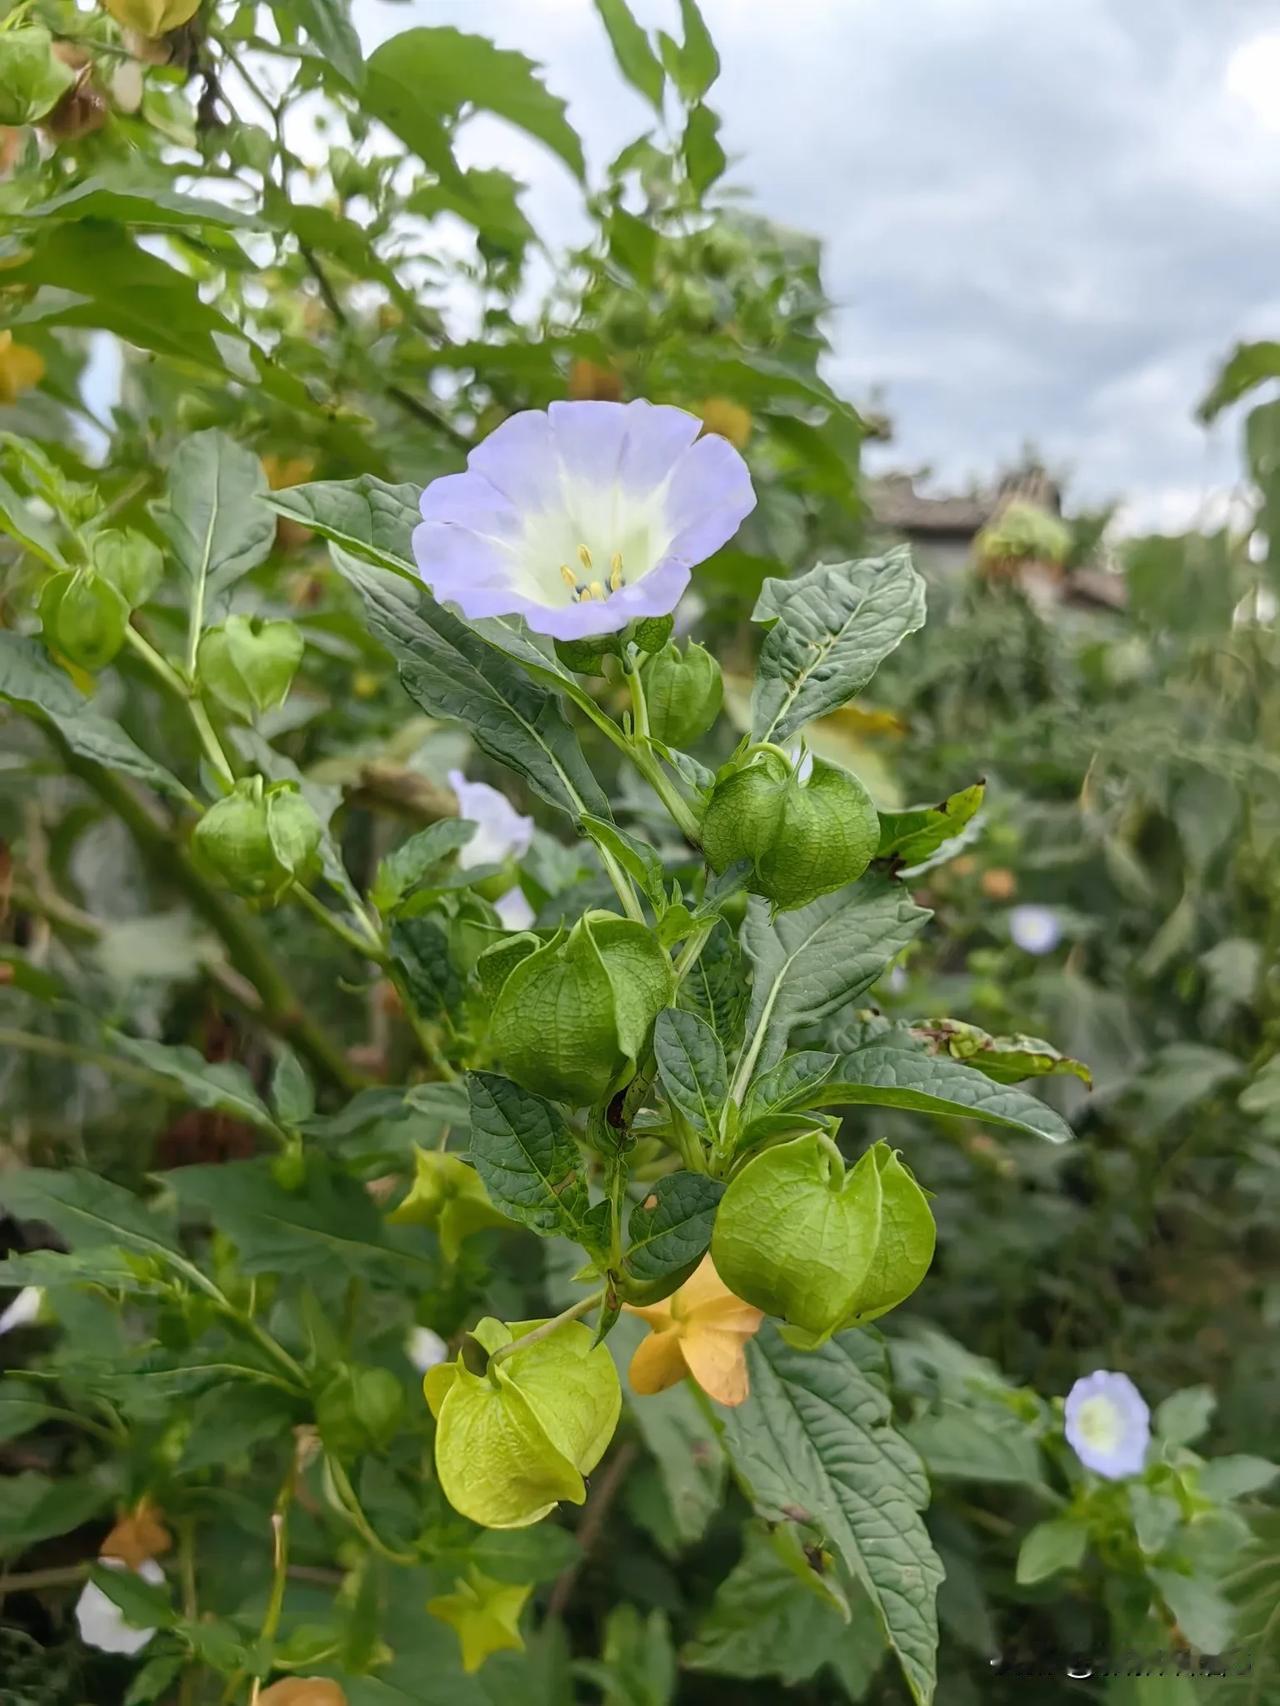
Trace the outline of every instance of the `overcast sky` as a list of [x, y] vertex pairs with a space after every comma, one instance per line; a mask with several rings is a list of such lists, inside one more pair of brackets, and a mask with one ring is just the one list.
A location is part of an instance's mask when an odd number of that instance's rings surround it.
[[[1182, 526], [1237, 476], [1238, 421], [1230, 417], [1209, 436], [1191, 418], [1219, 357], [1241, 336], [1280, 336], [1280, 6], [1269, 0], [795, 0], [702, 0], [724, 67], [709, 102], [722, 114], [732, 185], [748, 190], [764, 213], [824, 238], [828, 289], [838, 305], [828, 379], [857, 399], [881, 387], [896, 439], [871, 465], [931, 466], [939, 486], [986, 475], [1029, 439], [1067, 472], [1079, 500], [1126, 496], [1128, 524]], [[594, 172], [653, 116], [617, 75], [591, 0], [357, 0], [365, 46], [416, 23], [453, 23], [541, 60], [550, 89], [565, 98]], [[471, 123], [460, 151], [469, 163], [502, 163], [530, 184], [526, 208], [551, 244], [576, 237], [577, 188], [558, 162], [494, 120]], [[640, 20], [678, 30], [678, 0], [631, 0]]]

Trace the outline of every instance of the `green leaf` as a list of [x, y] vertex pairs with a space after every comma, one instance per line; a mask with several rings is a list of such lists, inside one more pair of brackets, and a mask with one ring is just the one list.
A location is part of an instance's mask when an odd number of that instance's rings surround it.
[[772, 1530], [754, 1521], [745, 1528], [743, 1556], [717, 1588], [711, 1606], [698, 1623], [693, 1640], [680, 1654], [683, 1667], [741, 1678], [775, 1676], [788, 1688], [806, 1680], [831, 1659], [835, 1648], [850, 1636], [866, 1649], [868, 1659], [877, 1662], [885, 1649], [873, 1608], [867, 1596], [858, 1592], [851, 1608], [838, 1584], [827, 1577], [832, 1562], [815, 1549], [806, 1553], [792, 1524]]
[[645, 896], [656, 906], [661, 906], [664, 900], [664, 875], [661, 861], [649, 845], [607, 821], [589, 814], [583, 814], [580, 827], [596, 846], [606, 851], [640, 887]]
[[462, 999], [463, 984], [450, 953], [448, 937], [438, 923], [426, 918], [409, 918], [398, 921], [392, 928], [390, 939], [391, 954], [402, 977], [411, 1006], [419, 1018], [430, 1019], [457, 1007]]
[[937, 1408], [905, 1425], [903, 1432], [923, 1458], [932, 1478], [1045, 1487], [1038, 1446], [1030, 1427], [1009, 1412], [992, 1406], [977, 1407], [943, 1400]]
[[772, 1066], [782, 1056], [791, 1032], [799, 1025], [813, 1023], [856, 999], [869, 988], [930, 917], [901, 885], [881, 876], [871, 876], [770, 921], [768, 903], [752, 896], [742, 931], [743, 947], [756, 966], [746, 1024], [749, 1055], [757, 1069]]
[[1259, 385], [1280, 378], [1280, 343], [1272, 340], [1238, 344], [1224, 365], [1216, 381], [1198, 408], [1199, 419], [1207, 423], [1225, 408]]
[[362, 559], [416, 580], [411, 535], [421, 518], [418, 506], [421, 488], [411, 484], [393, 485], [367, 474], [354, 480], [302, 484], [264, 495], [266, 501], [274, 511], [303, 525]]
[[316, 50], [321, 62], [335, 71], [352, 89], [359, 90], [363, 82], [365, 69], [358, 34], [350, 19], [346, 0], [288, 0], [288, 4], [278, 8], [294, 22], [300, 23]]
[[474, 837], [476, 825], [468, 821], [454, 818], [439, 821], [413, 835], [380, 862], [370, 893], [372, 904], [384, 915], [395, 910], [401, 901], [420, 887], [430, 887], [432, 878], [440, 876], [443, 869], [456, 853]]
[[819, 1528], [867, 1592], [915, 1700], [923, 1705], [932, 1698], [936, 1674], [937, 1625], [935, 1595], [944, 1574], [919, 1513], [928, 1502], [928, 1484], [916, 1453], [892, 1427], [890, 1400], [873, 1370], [879, 1353], [863, 1333], [846, 1334], [810, 1353], [792, 1350], [769, 1324], [746, 1346], [752, 1394], [743, 1405], [716, 1415], [734, 1474], [760, 1516], [772, 1523], [803, 1518]]
[[382, 43], [367, 60], [364, 105], [369, 115], [382, 121], [442, 177], [457, 175], [450, 145], [450, 127], [464, 109], [490, 111], [538, 139], [560, 157], [580, 180], [585, 174], [581, 142], [565, 116], [565, 103], [549, 93], [537, 75], [534, 62], [514, 51], [500, 49], [486, 39], [445, 26], [412, 28]]
[[176, 1618], [166, 1586], [149, 1583], [131, 1569], [112, 1569], [99, 1564], [90, 1571], [90, 1579], [122, 1612], [127, 1623], [137, 1629], [169, 1627]]
[[820, 566], [795, 580], [766, 579], [752, 619], [770, 626], [760, 654], [752, 700], [752, 732], [754, 739], [784, 742], [807, 722], [840, 708], [869, 683], [882, 660], [925, 621], [925, 588], [906, 547], [898, 547], [880, 558]]
[[1184, 1446], [1192, 1444], [1207, 1432], [1217, 1405], [1216, 1395], [1210, 1386], [1201, 1385], [1186, 1388], [1172, 1394], [1157, 1406], [1153, 1417], [1154, 1431], [1161, 1440], [1170, 1446]]
[[706, 1020], [726, 1046], [733, 1047], [741, 1036], [743, 1018], [747, 1001], [747, 979], [742, 957], [735, 934], [723, 918], [715, 925], [696, 963], [680, 984], [676, 999], [680, 1008], [697, 1014]]
[[278, 1052], [271, 1084], [271, 1100], [278, 1122], [287, 1129], [294, 1129], [313, 1116], [315, 1109], [314, 1087], [308, 1074], [291, 1049], [282, 1046]]
[[116, 1050], [174, 1084], [192, 1106], [224, 1113], [275, 1134], [279, 1129], [267, 1108], [255, 1091], [245, 1069], [233, 1062], [209, 1062], [196, 1050], [186, 1045], [171, 1045], [129, 1036], [119, 1032], [108, 1032], [111, 1043]]
[[936, 806], [911, 807], [901, 811], [880, 813], [881, 836], [876, 855], [878, 859], [893, 859], [898, 867], [912, 868], [927, 861], [968, 824], [979, 810], [985, 793], [985, 782], [980, 782], [947, 797]]
[[718, 1130], [720, 1113], [728, 1095], [728, 1076], [723, 1049], [713, 1029], [695, 1013], [676, 1008], [668, 1008], [659, 1013], [655, 1026], [653, 1044], [659, 1076], [670, 1102], [698, 1133], [707, 1138]]
[[1080, 1565], [1088, 1543], [1088, 1527], [1078, 1520], [1065, 1518], [1040, 1522], [1026, 1534], [1019, 1550], [1016, 1569], [1016, 1580], [1019, 1585], [1032, 1585], [1062, 1571], [1076, 1570]]
[[252, 228], [261, 221], [228, 205], [178, 191], [168, 177], [158, 175], [153, 181], [142, 181], [136, 166], [128, 176], [108, 172], [96, 173], [44, 201], [23, 208], [19, 216], [24, 221], [64, 222], [91, 219], [154, 229], [208, 228], [221, 229]]
[[681, 1171], [663, 1176], [654, 1182], [647, 1196], [632, 1209], [628, 1222], [629, 1245], [624, 1257], [624, 1267], [628, 1276], [645, 1285], [686, 1274], [700, 1261], [708, 1247], [717, 1208], [726, 1186], [704, 1174]]
[[684, 39], [679, 58], [681, 85], [681, 92], [688, 100], [698, 100], [707, 92], [719, 74], [720, 64], [718, 53], [695, 0], [679, 0]]
[[536, 232], [520, 207], [519, 196], [524, 186], [506, 171], [473, 168], [431, 185], [417, 188], [405, 200], [405, 210], [430, 220], [448, 212], [474, 226], [489, 248], [518, 257], [536, 237]]
[[555, 1106], [494, 1073], [473, 1072], [467, 1076], [471, 1116], [470, 1156], [495, 1208], [543, 1235], [556, 1233], [589, 1246], [593, 1241], [587, 1218], [590, 1206], [581, 1154]]
[[718, 139], [720, 120], [711, 110], [702, 105], [696, 105], [690, 112], [681, 143], [681, 148], [690, 180], [697, 191], [702, 194], [721, 177], [727, 167], [727, 157]]
[[36, 513], [31, 503], [12, 487], [4, 478], [0, 476], [0, 531], [15, 540], [18, 545], [56, 570], [65, 570], [68, 566], [62, 554], [56, 530]]
[[1231, 1646], [1236, 1620], [1234, 1607], [1217, 1583], [1202, 1576], [1181, 1573], [1173, 1569], [1149, 1567], [1148, 1574], [1175, 1618], [1182, 1633], [1191, 1646], [1204, 1653], [1219, 1654]]
[[1011, 1084], [1028, 1078], [1069, 1074], [1078, 1077], [1087, 1085], [1093, 1080], [1087, 1064], [1062, 1053], [1052, 1045], [1040, 1039], [1021, 1035], [992, 1036], [975, 1026], [947, 1018], [924, 1020], [910, 1028], [909, 1035], [931, 1049], [963, 1062], [1001, 1084]]
[[0, 1383], [0, 1443], [19, 1437], [53, 1418], [65, 1417], [65, 1412], [47, 1402], [39, 1388], [33, 1384], [14, 1379], [2, 1379]]
[[611, 816], [608, 802], [588, 766], [555, 697], [511, 666], [469, 627], [451, 615], [423, 589], [416, 594], [334, 546], [334, 562], [361, 595], [373, 630], [398, 660], [402, 680], [411, 697], [431, 715], [461, 722], [484, 752], [515, 769], [543, 799], [580, 821], [584, 811], [606, 820]]
[[0, 1555], [19, 1555], [40, 1541], [69, 1533], [95, 1517], [110, 1501], [113, 1491], [111, 1481], [85, 1475], [55, 1481], [33, 1471], [6, 1476], [4, 1500], [0, 1502]]
[[983, 1073], [944, 1057], [932, 1056], [888, 1039], [871, 1042], [840, 1058], [829, 1076], [806, 1095], [804, 1106], [870, 1105], [906, 1108], [943, 1117], [968, 1118], [1011, 1128], [1055, 1142], [1069, 1141], [1074, 1133], [1052, 1108], [1027, 1092], [996, 1082]]
[[660, 115], [662, 111], [665, 77], [664, 71], [644, 31], [636, 21], [625, 0], [595, 0], [595, 5], [609, 37], [616, 62], [625, 79], [644, 96]]
[[422, 1287], [435, 1272], [434, 1262], [392, 1242], [392, 1235], [362, 1184], [345, 1173], [311, 1160], [299, 1189], [286, 1191], [273, 1179], [269, 1157], [248, 1161], [185, 1167], [164, 1173], [164, 1182], [185, 1209], [199, 1211], [236, 1246], [244, 1273], [323, 1274], [335, 1272], [372, 1277], [403, 1286], [408, 1279]]
[[47, 1221], [75, 1251], [95, 1251], [107, 1246], [119, 1246], [173, 1262], [179, 1250], [171, 1233], [138, 1197], [109, 1181], [78, 1167], [54, 1171], [27, 1167], [0, 1175], [0, 1201], [14, 1219]]
[[170, 463], [168, 498], [157, 517], [170, 542], [174, 554], [189, 583], [192, 630], [197, 632], [226, 613], [230, 592], [237, 581], [267, 557], [275, 539], [275, 519], [263, 499], [268, 485], [259, 458], [216, 430], [206, 430], [184, 440]]
[[1215, 1459], [1205, 1464], [1199, 1473], [1199, 1489], [1207, 1498], [1224, 1501], [1234, 1500], [1262, 1490], [1280, 1474], [1280, 1466], [1261, 1458], [1244, 1454], [1236, 1454]]
[[135, 777], [168, 796], [187, 803], [192, 797], [188, 789], [172, 774], [143, 751], [119, 725], [95, 713], [71, 681], [51, 660], [37, 640], [8, 631], [0, 631], [0, 697], [27, 715], [49, 722], [75, 754], [111, 771]]

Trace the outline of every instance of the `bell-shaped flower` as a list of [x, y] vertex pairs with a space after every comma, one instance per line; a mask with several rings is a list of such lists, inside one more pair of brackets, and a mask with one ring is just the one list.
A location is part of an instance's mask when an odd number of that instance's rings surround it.
[[436, 1422], [435, 1461], [441, 1489], [455, 1510], [481, 1526], [501, 1529], [523, 1527], [539, 1521], [562, 1499], [579, 1505], [586, 1499], [584, 1476], [595, 1467], [613, 1435], [621, 1408], [621, 1391], [614, 1363], [606, 1345], [593, 1345], [593, 1330], [574, 1320], [497, 1360], [492, 1354], [546, 1324], [541, 1321], [507, 1324], [485, 1317], [469, 1336], [492, 1357], [484, 1374], [473, 1373], [462, 1356], [431, 1369], [424, 1379], [424, 1392]]
[[520, 858], [528, 851], [534, 830], [533, 819], [519, 813], [499, 790], [483, 782], [470, 782], [460, 770], [449, 770], [448, 782], [457, 799], [459, 817], [475, 825], [475, 834], [458, 852], [458, 867], [465, 870]]
[[1148, 1406], [1128, 1375], [1099, 1369], [1075, 1382], [1065, 1401], [1065, 1437], [1082, 1463], [1105, 1479], [1118, 1479], [1141, 1473], [1150, 1439], [1150, 1415]]
[[713, 1399], [725, 1405], [741, 1404], [749, 1394], [749, 1381], [745, 1352], [746, 1342], [757, 1332], [764, 1318], [762, 1311], [742, 1301], [725, 1286], [708, 1254], [687, 1281], [673, 1294], [657, 1304], [645, 1306], [625, 1305], [626, 1310], [646, 1321], [653, 1331], [636, 1349], [629, 1368], [629, 1382], [637, 1395], [649, 1395], [665, 1390], [688, 1375]]
[[470, 453], [466, 472], [435, 479], [421, 495], [422, 522], [412, 536], [418, 570], [438, 600], [457, 606], [468, 619], [519, 614], [535, 632], [566, 641], [620, 631], [632, 620], [673, 612], [690, 579], [691, 569], [731, 539], [756, 502], [746, 465], [736, 449], [721, 436], [700, 436], [700, 418], [678, 408], [638, 400], [625, 404], [600, 401], [562, 402], [512, 415]]

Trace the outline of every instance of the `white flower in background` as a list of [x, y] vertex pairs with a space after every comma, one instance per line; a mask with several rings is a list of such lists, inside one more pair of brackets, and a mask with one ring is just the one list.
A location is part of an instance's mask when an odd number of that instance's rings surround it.
[[1017, 947], [1030, 954], [1041, 955], [1051, 952], [1059, 944], [1062, 934], [1061, 927], [1053, 911], [1043, 906], [1028, 904], [1013, 907], [1009, 914], [1009, 927], [1011, 939]]
[[1065, 1401], [1065, 1436], [1083, 1465], [1107, 1479], [1117, 1479], [1141, 1473], [1150, 1439], [1150, 1413], [1146, 1403], [1127, 1374], [1098, 1370], [1076, 1381]]
[[425, 1373], [445, 1360], [449, 1354], [447, 1345], [443, 1338], [431, 1329], [423, 1326], [414, 1326], [407, 1336], [405, 1344], [406, 1355], [413, 1366], [421, 1373]]
[[[500, 791], [484, 783], [469, 782], [460, 770], [450, 770], [448, 781], [458, 801], [460, 818], [476, 824], [476, 832], [457, 854], [459, 867], [465, 870], [517, 860], [528, 851], [534, 830], [533, 818], [518, 813]], [[510, 932], [528, 928], [533, 922], [532, 908], [521, 890], [514, 886], [497, 900], [495, 908], [502, 923]]]
[[904, 967], [900, 964], [894, 964], [889, 970], [886, 980], [886, 987], [891, 994], [898, 995], [903, 993], [908, 985], [908, 975]]
[[566, 641], [623, 630], [632, 620], [672, 613], [690, 581], [691, 569], [731, 539], [756, 502], [746, 464], [725, 438], [702, 434], [702, 419], [672, 406], [585, 400], [552, 403], [546, 411], [525, 410], [508, 417], [468, 455], [466, 471], [437, 478], [422, 492], [422, 520], [412, 539], [418, 570], [438, 600], [456, 605], [469, 620], [519, 613], [533, 631]]
[[[157, 1632], [155, 1628], [138, 1628], [128, 1623], [119, 1607], [95, 1584], [91, 1582], [85, 1586], [74, 1610], [83, 1642], [107, 1652], [128, 1655], [137, 1654]], [[144, 1581], [157, 1586], [165, 1581], [163, 1570], [153, 1559], [147, 1559], [140, 1564], [136, 1572]], [[103, 1557], [98, 1560], [100, 1567], [122, 1571], [130, 1568], [121, 1559]]]
[[29, 1286], [21, 1289], [0, 1315], [0, 1335], [36, 1322], [40, 1315], [44, 1298], [43, 1287]]

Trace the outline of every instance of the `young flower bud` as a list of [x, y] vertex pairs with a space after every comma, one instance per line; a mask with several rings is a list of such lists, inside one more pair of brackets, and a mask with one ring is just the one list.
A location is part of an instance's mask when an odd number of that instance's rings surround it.
[[36, 122], [50, 112], [74, 81], [74, 71], [53, 54], [53, 37], [43, 25], [18, 25], [4, 32], [3, 51], [0, 55], [0, 125], [19, 127]]
[[[583, 1477], [598, 1463], [615, 1431], [621, 1405], [621, 1389], [612, 1357], [606, 1345], [593, 1346], [593, 1331], [579, 1322], [568, 1322], [524, 1349], [490, 1362], [485, 1374], [473, 1374], [461, 1357], [428, 1370], [423, 1387], [436, 1423], [435, 1461], [441, 1488], [456, 1511], [485, 1528], [522, 1528], [540, 1520], [562, 1499], [580, 1505], [586, 1497]], [[486, 1317], [470, 1335], [491, 1354], [545, 1323], [534, 1321], [508, 1325]]]
[[713, 1260], [726, 1285], [745, 1301], [788, 1322], [794, 1341], [811, 1349], [842, 1329], [871, 1320], [900, 1303], [921, 1282], [933, 1256], [934, 1222], [923, 1192], [889, 1146], [878, 1142], [847, 1172], [834, 1144], [815, 1132], [766, 1150], [747, 1163], [732, 1180], [719, 1205], [711, 1247]]
[[562, 934], [521, 960], [506, 978], [492, 1010], [490, 1034], [495, 1054], [508, 1075], [529, 1091], [576, 1106], [599, 1105], [631, 1081], [657, 1015], [674, 995], [674, 979], [669, 958], [648, 926], [604, 912], [589, 912], [573, 928], [566, 939]]
[[48, 644], [72, 662], [91, 672], [104, 668], [115, 656], [123, 645], [130, 607], [115, 586], [87, 570], [57, 572], [44, 584], [39, 601], [39, 612]]
[[162, 579], [164, 570], [164, 557], [158, 546], [144, 534], [132, 529], [107, 529], [93, 536], [91, 551], [93, 565], [97, 575], [117, 589], [132, 610], [145, 603]]
[[815, 757], [806, 781], [777, 753], [764, 751], [749, 759], [747, 764], [716, 781], [700, 828], [704, 850], [713, 870], [722, 871], [745, 857], [753, 863], [748, 888], [771, 901], [777, 910], [792, 910], [857, 879], [867, 868], [879, 843], [879, 818], [869, 794], [856, 777]]
[[261, 775], [236, 783], [232, 793], [210, 808], [194, 829], [193, 843], [202, 859], [236, 892], [246, 896], [277, 899], [294, 879], [304, 879], [312, 870], [322, 831], [317, 818], [292, 781], [264, 786]]
[[324, 1444], [340, 1456], [348, 1457], [360, 1452], [382, 1449], [387, 1445], [400, 1424], [405, 1406], [404, 1391], [399, 1380], [387, 1369], [352, 1364], [340, 1366], [316, 1398], [316, 1418]]
[[720, 668], [713, 656], [697, 643], [690, 643], [683, 656], [675, 642], [669, 642], [664, 648], [648, 658], [642, 669], [642, 682], [646, 698], [650, 733], [665, 744], [679, 748], [690, 744], [711, 727], [719, 713], [723, 699], [723, 684]]
[[291, 621], [232, 615], [221, 626], [206, 630], [200, 642], [198, 658], [200, 683], [221, 702], [247, 719], [283, 703], [305, 650], [302, 635]]

